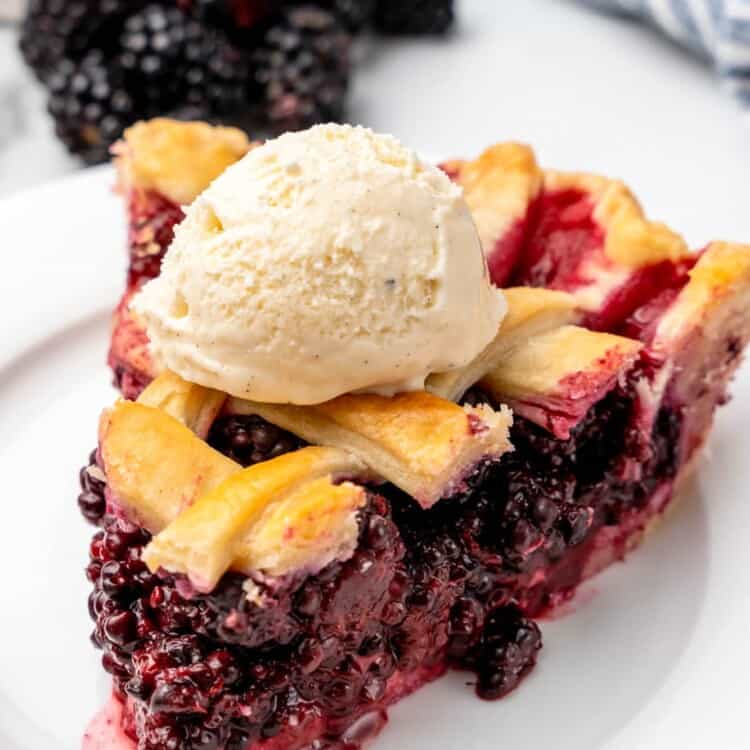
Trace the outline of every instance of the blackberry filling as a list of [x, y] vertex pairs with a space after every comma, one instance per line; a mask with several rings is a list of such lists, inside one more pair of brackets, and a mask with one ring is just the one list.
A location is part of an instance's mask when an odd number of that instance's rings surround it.
[[135, 400], [153, 378], [154, 374], [150, 356], [148, 352], [148, 339], [145, 329], [129, 314], [128, 307], [130, 300], [143, 284], [159, 275], [163, 258], [174, 235], [174, 227], [185, 217], [181, 207], [155, 191], [131, 190], [128, 195], [128, 237], [129, 259], [126, 291], [115, 313], [114, 329], [108, 358], [108, 362], [113, 374], [113, 385], [128, 399]]
[[[499, 243], [490, 262], [491, 277], [497, 285], [526, 285], [573, 292], [590, 284], [594, 280], [584, 261], [604, 257], [605, 231], [594, 218], [595, 203], [591, 195], [580, 189], [569, 189], [544, 191], [530, 205], [525, 219], [512, 227]], [[658, 320], [688, 281], [688, 273], [697, 260], [694, 256], [677, 260], [664, 260], [632, 269], [627, 281], [612, 290], [596, 309], [588, 310], [582, 320], [584, 326], [593, 330], [616, 332], [647, 342]]]
[[588, 193], [575, 189], [568, 189], [542, 193], [530, 208], [531, 222], [520, 257], [521, 261], [513, 273], [513, 284], [527, 285], [558, 289], [568, 289], [583, 281], [578, 275], [582, 259], [600, 251], [604, 240], [603, 230], [598, 226], [593, 217], [594, 205]]
[[304, 446], [304, 441], [255, 415], [226, 415], [218, 418], [213, 424], [207, 439], [209, 444], [243, 466], [248, 466], [268, 460]]
[[89, 456], [88, 464], [79, 471], [79, 482], [81, 490], [78, 496], [79, 509], [86, 520], [93, 524], [98, 525], [105, 516], [106, 508], [105, 490], [106, 484], [105, 476], [97, 461], [97, 451], [93, 450]]
[[129, 206], [129, 234], [128, 241], [130, 256], [130, 262], [128, 274], [128, 287], [138, 286], [146, 281], [159, 275], [163, 257], [174, 236], [174, 228], [185, 216], [180, 207], [154, 191], [139, 193], [134, 191], [131, 195]]
[[[103, 663], [125, 705], [125, 726], [139, 742], [139, 750], [159, 750], [172, 744], [193, 750], [240, 749], [274, 736], [295, 748], [324, 735], [330, 743], [380, 729], [386, 706], [451, 666], [476, 672], [477, 693], [488, 700], [508, 694], [535, 665], [541, 642], [540, 630], [531, 619], [571, 594], [584, 577], [600, 533], [642, 513], [654, 489], [674, 476], [677, 460], [674, 447], [680, 424], [679, 411], [661, 410], [648, 446], [631, 427], [634, 400], [632, 384], [624, 384], [594, 406], [567, 441], [558, 440], [527, 420], [517, 419], [512, 433], [516, 451], [481, 471], [465, 494], [425, 510], [392, 486], [379, 487], [360, 514], [360, 540], [353, 559], [330, 565], [317, 575], [275, 590], [230, 572], [209, 595], [192, 595], [183, 580], [150, 574], [140, 557], [150, 535], [130, 522], [104, 513], [104, 485], [94, 459], [81, 473], [83, 515], [102, 526], [93, 539], [87, 575], [94, 587], [89, 603], [95, 626], [93, 641], [103, 652]], [[299, 448], [299, 440], [257, 418], [225, 416], [215, 422], [209, 439], [213, 446], [246, 464]], [[637, 460], [643, 471], [639, 481], [623, 479], [623, 461]], [[487, 397], [473, 389], [464, 400], [476, 404]]]
[[112, 371], [112, 383], [115, 388], [122, 393], [123, 397], [130, 400], [135, 400], [150, 382], [150, 378], [132, 369], [125, 363], [116, 361], [111, 353], [110, 356], [110, 363]]

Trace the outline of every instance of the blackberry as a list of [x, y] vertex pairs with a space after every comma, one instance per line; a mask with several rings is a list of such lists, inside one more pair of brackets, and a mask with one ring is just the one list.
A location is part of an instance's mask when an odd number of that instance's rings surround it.
[[78, 504], [83, 516], [92, 524], [99, 524], [102, 520], [106, 511], [105, 489], [106, 481], [103, 473], [97, 462], [95, 449], [90, 455], [88, 465], [80, 469], [79, 478], [81, 492], [78, 497]]
[[242, 110], [248, 107], [257, 96], [252, 89], [250, 64], [247, 56], [234, 46], [220, 32], [206, 31], [187, 44], [184, 51], [184, 66], [182, 72], [185, 90], [183, 98], [187, 105], [196, 108], [204, 119], [215, 122], [222, 121], [226, 117], [234, 118]]
[[181, 109], [189, 113], [192, 118], [201, 117], [210, 120], [237, 112], [244, 104], [247, 98], [246, 84], [251, 78], [246, 56], [229, 42], [228, 38], [219, 30], [208, 28], [189, 16], [177, 7], [167, 7], [153, 3], [127, 18], [120, 39], [119, 63], [127, 74], [131, 89], [139, 92], [139, 99], [147, 112], [169, 112], [177, 115]]
[[517, 687], [521, 680], [536, 664], [537, 655], [542, 646], [541, 634], [537, 625], [531, 620], [523, 616], [519, 609], [513, 605], [492, 611], [487, 619], [476, 656], [479, 680], [477, 686], [477, 694], [483, 699], [497, 699], [503, 697]]
[[[128, 709], [142, 748], [164, 750], [165, 735], [194, 737], [189, 746], [194, 750], [239, 749], [250, 745], [249, 738], [271, 737], [319, 718], [324, 707], [328, 716], [354, 719], [360, 707], [379, 701], [396, 665], [391, 655], [386, 631], [378, 621], [378, 613], [388, 598], [394, 561], [403, 555], [396, 529], [388, 522], [385, 502], [374, 495], [362, 516], [363, 527], [377, 530], [374, 547], [364, 538], [355, 556], [345, 564], [333, 564], [298, 589], [280, 589], [269, 607], [249, 603], [243, 588], [245, 577], [229, 573], [211, 594], [183, 599], [172, 576], [151, 576], [140, 556], [151, 535], [125, 520], [109, 517], [92, 539], [87, 576], [94, 586], [88, 605], [95, 624], [93, 643], [103, 651], [103, 666], [112, 674], [118, 694], [132, 698]], [[307, 718], [298, 696], [307, 695], [315, 704]], [[356, 656], [360, 649], [367, 652], [366, 664]], [[260, 648], [269, 641], [275, 648]]]
[[528, 574], [559, 555], [561, 512], [572, 497], [575, 489], [575, 477], [564, 469], [544, 471], [532, 464], [526, 456], [513, 454], [505, 459], [495, 471], [492, 479], [501, 490], [492, 503], [480, 502], [475, 505], [476, 516], [462, 520], [465, 538], [471, 546], [478, 544], [485, 551], [499, 554], [507, 570]]
[[581, 543], [586, 537], [592, 525], [594, 517], [594, 512], [591, 507], [581, 506], [570, 504], [563, 508], [560, 521], [559, 529], [569, 545], [573, 546]]
[[80, 156], [88, 163], [97, 163], [107, 159], [110, 145], [119, 137], [123, 129], [136, 118], [135, 104], [124, 84], [124, 77], [121, 69], [108, 63], [100, 50], [92, 50], [78, 63], [66, 59], [60, 63], [55, 73], [46, 80], [49, 91], [48, 109], [55, 122], [55, 132], [71, 152]]
[[319, 4], [334, 12], [346, 29], [354, 33], [361, 31], [371, 23], [375, 13], [376, 0], [326, 0]]
[[[178, 63], [182, 62], [184, 45], [200, 31], [200, 26], [191, 20], [178, 7], [166, 7], [152, 2], [141, 11], [130, 15], [125, 22], [120, 39], [121, 49], [120, 60], [122, 67], [148, 87], [157, 86], [167, 86], [161, 91], [168, 96], [169, 90], [175, 83], [174, 73]], [[154, 95], [147, 91], [146, 96]]]
[[144, 5], [146, 0], [30, 0], [21, 29], [20, 48], [27, 63], [41, 79], [53, 71], [64, 58], [79, 62], [91, 48], [111, 49], [115, 44], [123, 17]]
[[350, 70], [349, 52], [351, 39], [334, 15], [315, 6], [303, 5], [285, 9], [277, 23], [266, 32], [262, 46], [256, 53], [256, 79], [263, 88], [267, 123], [272, 131], [298, 130], [319, 122], [339, 120], [343, 117]]
[[375, 15], [376, 28], [380, 31], [389, 34], [442, 34], [448, 31], [454, 22], [454, 0], [378, 0]]
[[255, 28], [269, 15], [276, 10], [280, 4], [280, 0], [188, 0], [183, 4], [189, 6], [193, 14], [200, 20], [228, 31], [235, 29], [242, 31]]
[[218, 418], [212, 426], [208, 438], [209, 444], [226, 455], [244, 466], [247, 466], [267, 460], [297, 449], [304, 444], [299, 438], [254, 415], [232, 415]]

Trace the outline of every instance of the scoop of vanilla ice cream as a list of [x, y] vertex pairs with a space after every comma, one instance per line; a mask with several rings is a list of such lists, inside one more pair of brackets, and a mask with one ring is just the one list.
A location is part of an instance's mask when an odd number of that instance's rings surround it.
[[302, 404], [320, 403], [347, 392], [364, 391], [386, 395], [423, 388], [428, 374], [460, 367], [475, 357], [494, 337], [505, 311], [504, 297], [490, 284], [478, 236], [460, 188], [437, 168], [427, 165], [395, 139], [360, 127], [324, 125], [269, 141], [226, 170], [188, 209], [163, 262], [161, 275], [147, 284], [132, 305], [145, 322], [157, 361], [190, 381], [257, 401]]

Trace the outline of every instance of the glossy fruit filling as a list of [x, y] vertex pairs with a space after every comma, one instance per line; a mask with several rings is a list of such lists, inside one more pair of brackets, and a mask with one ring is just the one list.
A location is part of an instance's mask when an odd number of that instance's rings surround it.
[[492, 280], [495, 285], [502, 288], [508, 286], [510, 280], [523, 246], [524, 239], [527, 234], [531, 211], [531, 208], [524, 217], [513, 222], [503, 235], [497, 240], [491, 251], [487, 256], [488, 271]]
[[627, 286], [619, 296], [624, 303], [617, 305], [618, 300], [614, 299], [609, 309], [616, 308], [608, 318], [603, 315], [601, 323], [621, 335], [639, 340], [647, 344], [651, 343], [660, 320], [689, 280], [689, 272], [701, 256], [697, 255], [678, 263], [665, 262], [644, 268], [635, 273]]
[[148, 337], [145, 329], [141, 324], [130, 312], [128, 308], [131, 298], [139, 287], [137, 286], [127, 290], [114, 313], [113, 328], [107, 360], [113, 375], [113, 383], [126, 399], [135, 399], [152, 379]]
[[[698, 258], [691, 258], [679, 262], [665, 261], [637, 269], [631, 272], [626, 281], [609, 294], [600, 309], [588, 312], [582, 322], [592, 330], [613, 331], [649, 343], [659, 319], [689, 280], [689, 272]], [[648, 320], [648, 326], [641, 323], [644, 319]]]
[[159, 274], [163, 257], [174, 236], [174, 227], [185, 217], [182, 208], [155, 191], [141, 191], [133, 190], [128, 197], [128, 240], [129, 254], [128, 287], [135, 287]]
[[605, 234], [593, 217], [594, 203], [588, 194], [579, 189], [543, 192], [529, 209], [530, 220], [519, 262], [513, 274], [513, 285], [526, 285], [556, 289], [570, 290], [590, 280], [581, 276], [581, 268], [584, 260], [602, 252]]
[[[593, 216], [595, 204], [586, 192], [575, 189], [543, 192], [529, 207], [527, 217], [521, 222], [517, 222], [500, 241], [489, 261], [491, 277], [499, 286], [526, 285], [575, 292], [596, 283], [611, 270], [612, 263], [604, 254], [605, 232]], [[585, 314], [581, 323], [589, 329], [622, 333], [648, 341], [648, 325], [638, 320], [647, 318], [653, 325], [688, 280], [688, 272], [698, 258], [678, 262], [666, 261], [634, 269], [608, 292], [600, 305]], [[636, 321], [629, 320], [636, 314]]]
[[159, 275], [163, 258], [174, 236], [174, 227], [185, 217], [182, 208], [156, 191], [131, 190], [128, 194], [128, 239], [129, 261], [127, 275], [127, 287], [115, 313], [112, 337], [108, 358], [108, 363], [112, 371], [114, 384], [126, 398], [135, 399], [152, 378], [147, 335], [145, 329], [130, 313], [128, 307], [131, 299], [144, 283]]
[[[535, 664], [542, 639], [533, 618], [569, 595], [591, 571], [591, 559], [623, 554], [629, 532], [636, 533], [657, 509], [648, 505], [660, 487], [669, 487], [678, 467], [674, 447], [681, 420], [679, 410], [661, 410], [647, 444], [634, 424], [637, 414], [632, 383], [623, 383], [593, 407], [568, 440], [560, 441], [526, 420], [517, 418], [512, 437], [517, 450], [475, 476], [471, 490], [425, 511], [391, 485], [372, 487], [367, 506], [361, 511], [359, 545], [351, 560], [331, 564], [318, 575], [272, 587], [249, 582], [238, 574], [227, 574], [211, 594], [197, 595], [175, 577], [151, 575], [140, 558], [149, 533], [128, 521], [107, 514], [104, 477], [95, 462], [83, 471], [79, 504], [86, 518], [102, 527], [93, 538], [87, 575], [93, 586], [89, 608], [96, 625], [93, 637], [124, 706], [124, 728], [142, 750], [242, 750], [265, 740], [264, 748], [355, 747], [383, 726], [386, 706], [451, 667], [473, 670], [479, 696], [496, 699], [512, 691]], [[245, 465], [297, 448], [299, 440], [255, 417], [229, 416], [216, 421], [208, 441]], [[628, 481], [627, 465], [635, 460], [641, 468], [641, 479]], [[476, 390], [465, 397], [474, 403], [485, 398]]]

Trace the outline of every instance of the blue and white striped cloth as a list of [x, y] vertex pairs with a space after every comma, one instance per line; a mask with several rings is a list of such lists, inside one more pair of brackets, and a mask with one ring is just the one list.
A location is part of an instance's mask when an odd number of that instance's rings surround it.
[[601, 10], [606, 10], [641, 18], [653, 24], [678, 42], [704, 57], [713, 61], [724, 83], [746, 106], [750, 107], [750, 0], [581, 0], [586, 4]]

